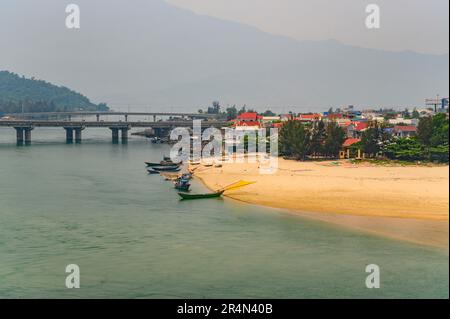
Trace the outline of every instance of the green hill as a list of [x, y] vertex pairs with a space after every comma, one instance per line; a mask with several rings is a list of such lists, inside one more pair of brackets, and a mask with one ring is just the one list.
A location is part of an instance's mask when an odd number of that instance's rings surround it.
[[108, 107], [103, 103], [97, 105], [91, 102], [88, 98], [81, 94], [73, 91], [65, 87], [54, 85], [45, 81], [32, 78], [28, 79], [7, 71], [0, 71], [0, 114], [11, 113], [25, 112], [41, 112], [64, 111], [75, 111], [79, 110], [96, 111], [96, 110], [107, 111]]

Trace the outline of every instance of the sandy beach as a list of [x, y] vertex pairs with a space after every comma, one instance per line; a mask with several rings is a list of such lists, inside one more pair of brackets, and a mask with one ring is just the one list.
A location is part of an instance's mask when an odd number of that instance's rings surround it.
[[195, 170], [195, 174], [209, 189], [218, 189], [241, 179], [257, 182], [242, 189], [226, 192], [225, 196], [248, 203], [284, 209], [311, 218], [422, 244], [448, 247], [449, 195], [449, 166], [383, 166], [364, 163], [356, 165], [345, 161], [335, 162], [301, 162], [284, 160], [280, 158], [277, 171], [271, 175], [260, 175], [259, 163], [235, 163], [223, 164], [221, 168], [200, 166]]

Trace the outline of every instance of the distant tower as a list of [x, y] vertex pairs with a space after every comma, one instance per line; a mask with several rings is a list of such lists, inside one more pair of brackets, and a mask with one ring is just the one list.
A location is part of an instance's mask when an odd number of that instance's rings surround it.
[[426, 99], [425, 102], [426, 106], [429, 107], [434, 107], [434, 112], [437, 113], [438, 111], [438, 106], [443, 104], [439, 97], [439, 93], [436, 97], [436, 99]]

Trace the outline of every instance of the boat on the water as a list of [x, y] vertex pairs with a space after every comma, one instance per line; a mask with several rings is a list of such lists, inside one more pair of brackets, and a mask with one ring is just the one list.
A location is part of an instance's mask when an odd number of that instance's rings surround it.
[[224, 193], [226, 191], [238, 189], [255, 183], [255, 182], [244, 181], [243, 180], [236, 182], [235, 182], [212, 193], [202, 194], [191, 194], [180, 192], [177, 194], [184, 200], [205, 199], [212, 198], [216, 198], [221, 197]]
[[154, 175], [161, 173], [152, 169], [149, 169], [147, 170], [149, 174]]
[[222, 196], [222, 194], [226, 191], [220, 191], [218, 192], [206, 194], [191, 194], [180, 192], [178, 194], [182, 199], [183, 200], [205, 199], [210, 198], [217, 198]]
[[192, 179], [192, 174], [190, 173], [184, 173], [183, 175], [182, 173], [181, 179], [188, 180]]
[[145, 162], [145, 163], [148, 167], [163, 166], [179, 166], [179, 164], [169, 161], [162, 161], [158, 163], [152, 162]]
[[174, 181], [174, 185], [175, 189], [186, 192], [188, 192], [190, 189], [191, 183], [190, 185], [189, 180], [185, 179], [180, 179], [175, 182]]
[[148, 170], [152, 170], [160, 172], [178, 172], [182, 169], [178, 166], [165, 166], [167, 167], [161, 166], [158, 167], [154, 166], [156, 167], [152, 167]]

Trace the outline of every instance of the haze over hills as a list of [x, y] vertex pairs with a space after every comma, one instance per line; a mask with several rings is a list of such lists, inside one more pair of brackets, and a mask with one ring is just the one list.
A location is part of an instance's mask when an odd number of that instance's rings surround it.
[[2, 16], [0, 23], [0, 68], [44, 79], [76, 89], [98, 102], [104, 101], [117, 110], [128, 108], [147, 110], [169, 109], [173, 111], [194, 111], [209, 105], [212, 100], [219, 100], [224, 107], [228, 104], [244, 105], [261, 110], [271, 108], [277, 112], [319, 110], [350, 104], [360, 106], [389, 107], [422, 105], [425, 98], [434, 97], [437, 93], [448, 96], [449, 78], [449, 56], [420, 54], [412, 52], [391, 52], [353, 47], [333, 41], [312, 42], [295, 40], [265, 33], [253, 27], [199, 15], [170, 5], [162, 0], [135, 0], [132, 5], [125, 0], [77, 0], [81, 10], [81, 30], [69, 30], [64, 27], [65, 4], [57, 0], [41, 0], [38, 7], [30, 0], [4, 0], [0, 5]]
[[64, 87], [57, 86], [42, 80], [33, 79], [28, 79], [9, 72], [0, 70], [0, 115], [7, 113], [17, 113], [22, 111], [27, 112], [44, 112], [63, 111], [86, 110], [100, 110], [105, 111], [109, 108], [103, 104], [97, 105], [93, 104], [89, 99], [81, 94]]

